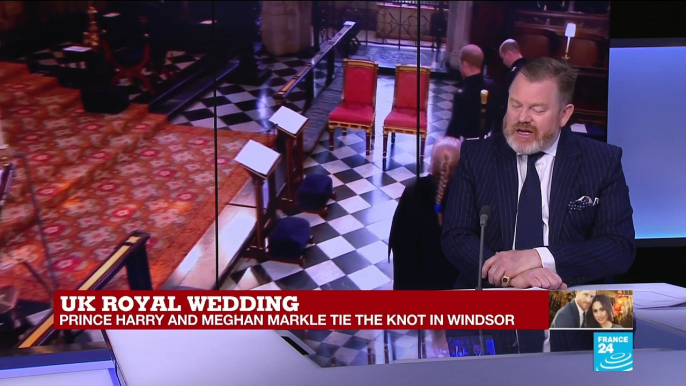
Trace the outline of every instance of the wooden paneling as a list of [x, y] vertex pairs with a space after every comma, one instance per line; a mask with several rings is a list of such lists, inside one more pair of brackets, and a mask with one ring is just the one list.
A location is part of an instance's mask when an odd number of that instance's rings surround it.
[[609, 15], [601, 15], [546, 11], [514, 10], [512, 29], [512, 36], [518, 41], [523, 54], [527, 59], [548, 56], [560, 59], [565, 55], [568, 39], [565, 35], [566, 23], [575, 23], [577, 27], [575, 37], [570, 40], [568, 63], [578, 71], [574, 100], [575, 112], [571, 122], [593, 124], [606, 127], [607, 118], [608, 84], [607, 72], [609, 48]]
[[608, 81], [607, 70], [595, 68], [577, 68], [578, 72], [574, 98], [575, 112], [572, 118], [572, 122], [585, 123], [591, 123], [606, 127], [607, 121], [608, 87]]
[[505, 80], [504, 75], [507, 70], [502, 62], [498, 51], [501, 43], [508, 38], [507, 34], [508, 30], [507, 20], [508, 2], [486, 1], [474, 2], [470, 35], [470, 42], [479, 46], [484, 52], [485, 59], [484, 62], [488, 69], [488, 74], [496, 83], [501, 84]]
[[514, 23], [512, 27], [513, 34], [522, 47], [523, 55], [529, 59], [541, 56], [548, 56], [561, 58], [565, 55], [568, 39], [565, 35], [565, 30], [568, 23], [576, 23], [576, 35], [570, 40], [569, 49], [570, 65], [578, 67], [590, 67], [607, 68], [607, 62], [609, 47], [609, 16], [559, 12], [516, 11]]

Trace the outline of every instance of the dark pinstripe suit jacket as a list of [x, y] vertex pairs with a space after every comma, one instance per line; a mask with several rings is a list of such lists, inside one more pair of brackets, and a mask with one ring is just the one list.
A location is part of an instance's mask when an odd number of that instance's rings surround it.
[[[635, 234], [629, 192], [621, 165], [621, 148], [576, 135], [567, 127], [562, 130], [554, 163], [550, 196], [549, 249], [556, 260], [556, 271], [568, 286], [593, 282], [626, 272], [633, 262], [635, 255]], [[518, 198], [518, 178], [516, 154], [502, 137], [492, 137], [485, 140], [465, 142], [462, 147], [461, 159], [450, 185], [443, 226], [442, 246], [446, 256], [461, 272], [454, 288], [475, 288], [477, 284], [480, 228], [479, 214], [481, 206], [488, 205], [493, 209], [485, 234], [484, 262], [498, 251], [512, 250]], [[569, 204], [583, 196], [600, 199], [598, 204], [579, 210], [570, 209]]]

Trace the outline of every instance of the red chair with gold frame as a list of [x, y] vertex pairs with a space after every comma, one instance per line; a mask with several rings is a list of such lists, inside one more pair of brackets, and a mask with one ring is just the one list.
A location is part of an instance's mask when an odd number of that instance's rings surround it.
[[388, 133], [392, 133], [392, 142], [394, 142], [396, 133], [417, 135], [417, 114], [420, 118], [420, 126], [421, 144], [420, 155], [423, 160], [426, 139], [428, 132], [428, 120], [427, 113], [431, 70], [427, 67], [419, 67], [420, 87], [420, 107], [417, 106], [418, 85], [417, 74], [417, 67], [409, 65], [396, 65], [394, 97], [393, 106], [391, 111], [384, 121], [383, 128], [383, 157], [385, 158], [387, 154]]
[[343, 135], [347, 135], [347, 129], [363, 129], [366, 133], [366, 154], [369, 155], [371, 150], [371, 141], [374, 136], [374, 128], [378, 67], [378, 63], [372, 61], [355, 59], [345, 59], [344, 62], [342, 99], [338, 106], [329, 114], [329, 148], [333, 151], [335, 128], [340, 127], [343, 131]]

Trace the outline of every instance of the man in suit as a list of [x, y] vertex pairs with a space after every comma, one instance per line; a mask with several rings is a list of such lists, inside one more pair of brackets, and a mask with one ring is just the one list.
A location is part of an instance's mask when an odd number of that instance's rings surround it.
[[[463, 47], [460, 52], [460, 72], [462, 76], [462, 86], [454, 95], [452, 116], [447, 129], [447, 135], [461, 139], [474, 139], [482, 137], [492, 128], [497, 107], [495, 92], [496, 90], [495, 82], [482, 74], [484, 55], [481, 49], [476, 45], [471, 44]], [[486, 127], [482, 130], [481, 115], [481, 90], [487, 90], [489, 94], [487, 105]]]
[[[515, 77], [519, 71], [526, 62], [526, 59], [522, 56], [519, 45], [514, 39], [506, 39], [501, 45], [499, 49], [499, 54], [504, 64], [508, 69], [508, 70], [503, 88], [500, 92], [499, 109], [497, 119], [496, 119], [498, 123], [502, 122], [506, 113], [509, 96], [509, 89]], [[502, 130], [498, 130], [496, 134], [502, 134]]]
[[[526, 288], [535, 287], [554, 289], [594, 282], [625, 272], [635, 259], [635, 235], [630, 198], [621, 163], [622, 150], [617, 147], [575, 135], [566, 126], [574, 110], [572, 100], [576, 75], [566, 64], [551, 58], [538, 58], [526, 64], [516, 76], [511, 87], [507, 113], [503, 123], [504, 136], [478, 141], [466, 141], [462, 147], [461, 160], [451, 181], [444, 217], [442, 244], [445, 255], [461, 272], [454, 288], [475, 288], [480, 273], [486, 286]], [[493, 209], [485, 233], [484, 264], [480, 271], [478, 265], [480, 238], [479, 211], [486, 204]]]
[[586, 328], [586, 319], [592, 302], [596, 294], [596, 290], [582, 290], [580, 291], [575, 291], [575, 299], [558, 310], [551, 324], [551, 328]]
[[[588, 319], [593, 317], [591, 306], [597, 291], [589, 290], [583, 290], [581, 291], [575, 291], [575, 299], [564, 306], [557, 312], [550, 327], [553, 328], [586, 328]], [[544, 341], [544, 345], [549, 346], [551, 352], [592, 350], [593, 346], [593, 330], [551, 330], [548, 337]], [[526, 343], [533, 343], [537, 342], [535, 334], [531, 340]], [[538, 338], [542, 336], [539, 333]]]
[[526, 63], [526, 59], [522, 56], [519, 45], [514, 39], [506, 39], [501, 45], [499, 49], [499, 54], [505, 66], [509, 69], [506, 75], [506, 89], [509, 89], [515, 77], [519, 71]]
[[[445, 255], [461, 271], [454, 288], [476, 288], [479, 273], [485, 280], [485, 286], [556, 289], [598, 281], [625, 272], [632, 265], [635, 255], [635, 236], [630, 199], [621, 164], [621, 148], [574, 135], [566, 126], [574, 110], [572, 100], [576, 75], [566, 64], [551, 58], [538, 58], [527, 63], [517, 74], [510, 89], [507, 111], [503, 124], [503, 136], [494, 136], [482, 141], [467, 141], [462, 146], [461, 159], [451, 183], [444, 216], [442, 244]], [[570, 343], [556, 344], [560, 341], [576, 340], [569, 334], [552, 334], [548, 340], [542, 331], [518, 331], [518, 351], [523, 352], [542, 352], [548, 341], [553, 351], [579, 348]], [[480, 239], [479, 212], [486, 204], [493, 209], [485, 233], [483, 268], [478, 267]]]
[[475, 343], [473, 346], [473, 349], [472, 349], [474, 356], [481, 356], [485, 355], [483, 351], [482, 352], [481, 347], [479, 343]]

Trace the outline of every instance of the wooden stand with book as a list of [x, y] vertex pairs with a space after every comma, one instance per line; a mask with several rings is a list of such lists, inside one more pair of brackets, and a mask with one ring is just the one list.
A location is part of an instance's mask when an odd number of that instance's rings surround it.
[[[257, 142], [250, 140], [243, 148], [236, 157], [236, 161], [240, 164], [250, 173], [253, 184], [255, 196], [256, 221], [255, 228], [255, 239], [252, 245], [246, 251], [247, 257], [253, 257], [261, 259], [266, 255], [266, 238], [269, 232], [276, 222], [276, 194], [275, 169], [280, 157], [279, 153]], [[263, 190], [265, 181], [267, 181], [268, 187], [268, 194], [266, 204]]]
[[280, 133], [285, 138], [286, 150], [286, 187], [284, 195], [279, 202], [280, 208], [286, 213], [290, 214], [298, 211], [298, 206], [296, 198], [297, 187], [304, 178], [304, 168], [303, 129], [309, 119], [286, 107], [281, 107], [270, 119]]

